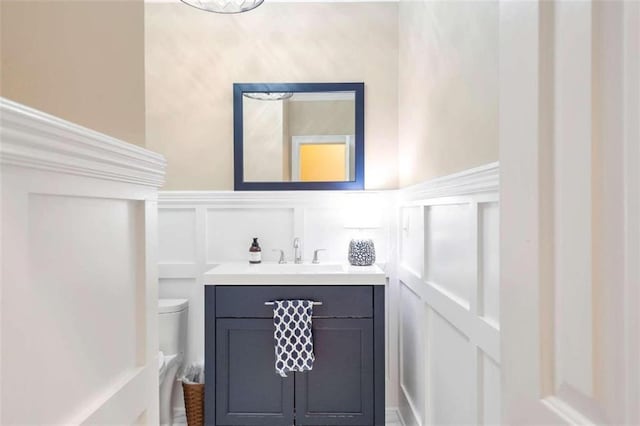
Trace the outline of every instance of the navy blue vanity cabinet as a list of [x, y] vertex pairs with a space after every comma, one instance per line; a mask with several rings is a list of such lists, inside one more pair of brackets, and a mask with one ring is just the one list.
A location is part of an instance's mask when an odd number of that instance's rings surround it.
[[294, 377], [283, 378], [274, 374], [273, 323], [270, 319], [221, 318], [216, 321], [216, 355], [215, 364], [207, 363], [209, 368], [216, 367], [216, 407], [218, 407], [215, 424], [224, 425], [294, 425], [293, 415], [294, 405]]
[[312, 371], [296, 375], [295, 391], [296, 425], [374, 425], [374, 413], [373, 322], [371, 318], [324, 318], [314, 320], [313, 329], [316, 360]]
[[[384, 286], [378, 285], [336, 286], [306, 286], [302, 285], [270, 286], [208, 285], [205, 291], [205, 408], [206, 424], [219, 426], [248, 425], [308, 425], [321, 426], [338, 425], [371, 426], [384, 425], [384, 384], [385, 380], [384, 343]], [[307, 299], [322, 302], [321, 306], [314, 306], [313, 326], [315, 361], [313, 371], [291, 374], [282, 379], [274, 370], [273, 317], [272, 307], [263, 304], [276, 299]]]

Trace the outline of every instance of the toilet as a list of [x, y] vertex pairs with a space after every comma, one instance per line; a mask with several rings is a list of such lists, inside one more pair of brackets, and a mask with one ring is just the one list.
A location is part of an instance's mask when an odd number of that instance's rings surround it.
[[187, 333], [188, 299], [159, 299], [158, 309], [159, 321], [159, 354], [158, 358], [160, 425], [173, 425], [173, 413], [174, 399], [179, 399], [174, 393], [178, 394], [180, 387], [176, 384], [177, 376], [181, 372], [184, 362], [185, 356]]

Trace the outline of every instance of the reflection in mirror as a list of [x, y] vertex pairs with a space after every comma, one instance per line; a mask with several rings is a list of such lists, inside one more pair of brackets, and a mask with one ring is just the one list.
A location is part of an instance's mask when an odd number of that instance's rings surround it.
[[248, 98], [258, 100], [283, 100], [291, 98], [294, 94], [291, 92], [246, 92], [242, 95]]
[[234, 189], [239, 190], [354, 190], [364, 189], [364, 83], [234, 83], [233, 111], [234, 123]]
[[356, 124], [355, 91], [339, 91], [319, 92], [244, 92], [242, 113], [243, 133], [243, 182], [347, 182], [355, 180], [355, 140]]

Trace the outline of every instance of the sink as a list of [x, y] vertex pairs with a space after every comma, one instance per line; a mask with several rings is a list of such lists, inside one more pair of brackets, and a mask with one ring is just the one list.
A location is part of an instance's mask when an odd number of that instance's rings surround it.
[[247, 265], [246, 271], [253, 274], [304, 274], [309, 273], [313, 274], [332, 273], [344, 273], [344, 266], [340, 264], [293, 264], [262, 263], [260, 264], [251, 264]]
[[342, 263], [331, 263], [313, 264], [309, 263], [299, 264], [289, 263], [285, 264], [271, 263], [250, 264], [246, 262], [224, 262], [216, 265], [210, 270], [204, 274], [204, 283], [210, 285], [266, 285], [281, 284], [310, 285], [368, 285], [383, 284], [387, 281], [385, 274], [377, 265], [365, 266], [354, 266]]

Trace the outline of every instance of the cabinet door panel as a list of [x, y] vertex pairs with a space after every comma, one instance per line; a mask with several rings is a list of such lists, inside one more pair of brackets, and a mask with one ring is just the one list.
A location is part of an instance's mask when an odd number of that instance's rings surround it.
[[293, 425], [294, 400], [293, 375], [287, 378], [281, 378], [275, 371], [274, 364], [273, 321], [268, 319], [217, 319], [216, 327], [216, 425], [284, 425], [288, 426]]
[[370, 426], [374, 424], [373, 360], [373, 319], [316, 319], [313, 324], [315, 360], [312, 372], [296, 373], [296, 425], [353, 425]]

